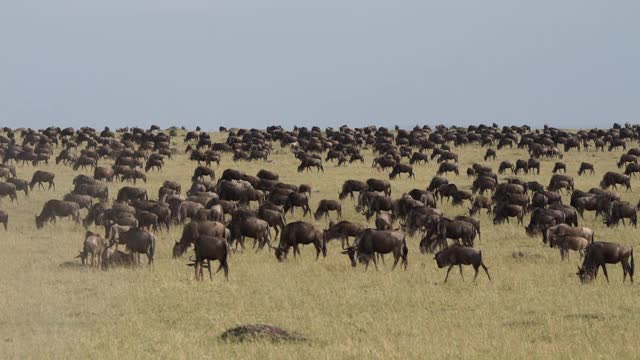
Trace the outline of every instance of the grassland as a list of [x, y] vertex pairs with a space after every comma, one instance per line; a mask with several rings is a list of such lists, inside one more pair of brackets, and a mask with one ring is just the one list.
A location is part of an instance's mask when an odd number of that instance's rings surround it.
[[[61, 197], [70, 190], [74, 173], [70, 168], [50, 164], [41, 168], [56, 172], [57, 191], [36, 191], [16, 205], [3, 198], [0, 207], [10, 213], [9, 232], [0, 231], [0, 358], [233, 358], [290, 359], [308, 358], [550, 358], [637, 358], [640, 324], [639, 286], [622, 283], [621, 267], [609, 267], [611, 285], [600, 278], [592, 285], [581, 285], [574, 273], [580, 257], [573, 253], [569, 261], [561, 262], [557, 250], [544, 247], [540, 239], [527, 237], [523, 228], [515, 223], [493, 226], [489, 217], [482, 213], [482, 242], [478, 242], [494, 280], [490, 282], [482, 275], [472, 284], [472, 269], [465, 269], [466, 282], [453, 271], [449, 282], [443, 285], [444, 271], [437, 268], [431, 256], [419, 254], [417, 237], [409, 241], [409, 269], [391, 272], [389, 263], [378, 271], [351, 267], [338, 242], [330, 243], [328, 257], [316, 262], [312, 248], [303, 248], [303, 257], [277, 264], [273, 253], [249, 251], [231, 256], [229, 282], [219, 274], [211, 281], [195, 282], [185, 259], [171, 260], [171, 244], [177, 239], [182, 228], [160, 233], [155, 269], [100, 271], [81, 267], [75, 257], [80, 250], [84, 229], [66, 220], [37, 231], [33, 219], [47, 199]], [[287, 149], [276, 147], [270, 162], [234, 163], [225, 155], [218, 172], [233, 166], [254, 175], [261, 167], [277, 171], [284, 182], [312, 184], [313, 190], [311, 201], [313, 209], [321, 198], [336, 198], [343, 180], [388, 176], [370, 168], [371, 151], [364, 151], [366, 163], [337, 168], [334, 164], [325, 164], [325, 173], [296, 173], [297, 162]], [[270, 323], [305, 335], [310, 341], [284, 344], [260, 343], [229, 344], [218, 340], [218, 335], [231, 326], [248, 323]], [[576, 180], [576, 187], [585, 190], [597, 186], [603, 172], [614, 169], [619, 152], [572, 152], [564, 156], [570, 173]], [[184, 155], [182, 138], [173, 138], [180, 153], [159, 173], [150, 173], [146, 186], [154, 197], [164, 179], [177, 180], [187, 189], [194, 166]], [[597, 239], [636, 245], [639, 230], [627, 227], [608, 229], [589, 212], [582, 223], [595, 229]], [[394, 197], [415, 187], [424, 188], [436, 171], [436, 163], [414, 166], [417, 180], [398, 179], [392, 182]], [[463, 170], [474, 162], [481, 162], [485, 150], [475, 145], [457, 149]], [[499, 150], [498, 159], [487, 163], [496, 170], [500, 160], [527, 158], [525, 150]], [[554, 162], [544, 161], [541, 176], [529, 175], [522, 178], [548, 183]], [[595, 163], [596, 176], [577, 177], [576, 173], [581, 160]], [[343, 201], [343, 215], [346, 220], [365, 221], [354, 209], [350, 200]], [[640, 187], [633, 179], [633, 191], [623, 193], [623, 199], [637, 203]], [[449, 178], [467, 190], [473, 180], [463, 175]], [[17, 166], [19, 178], [29, 179], [35, 168]], [[450, 217], [467, 211], [445, 204], [441, 206]], [[511, 254], [518, 249], [532, 255], [523, 259], [514, 259]], [[121, 183], [109, 185], [112, 198]]]

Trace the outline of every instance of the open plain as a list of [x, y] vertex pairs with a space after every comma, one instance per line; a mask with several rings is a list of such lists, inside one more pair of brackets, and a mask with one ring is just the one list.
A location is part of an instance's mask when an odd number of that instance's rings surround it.
[[[17, 203], [3, 197], [0, 208], [9, 214], [8, 231], [0, 230], [0, 356], [4, 358], [303, 358], [533, 358], [637, 357], [640, 328], [640, 288], [623, 280], [621, 265], [609, 265], [610, 285], [601, 275], [590, 284], [581, 284], [575, 272], [582, 262], [577, 252], [571, 252], [569, 260], [561, 261], [559, 251], [543, 244], [541, 236], [529, 237], [516, 221], [494, 225], [491, 216], [481, 211], [482, 240], [475, 239], [493, 278], [490, 282], [482, 272], [473, 283], [473, 268], [464, 267], [464, 282], [455, 268], [443, 284], [446, 269], [438, 269], [432, 254], [420, 254], [420, 235], [408, 237], [408, 268], [391, 270], [392, 258], [387, 256], [385, 265], [365, 270], [362, 264], [353, 269], [338, 240], [329, 242], [327, 256], [316, 261], [313, 246], [302, 246], [302, 256], [278, 262], [272, 250], [252, 251], [250, 238], [246, 251], [230, 254], [228, 282], [221, 273], [197, 282], [187, 256], [172, 260], [172, 249], [184, 226], [175, 224], [169, 231], [153, 231], [158, 239], [153, 270], [144, 264], [136, 269], [119, 268], [106, 271], [81, 265], [76, 257], [84, 240], [85, 227], [65, 218], [38, 230], [33, 220], [48, 199], [60, 199], [73, 189], [72, 180], [78, 174], [94, 175], [91, 169], [74, 171], [70, 166], [56, 165], [52, 158], [48, 165], [15, 164], [18, 178], [29, 180], [36, 169], [55, 172], [56, 190], [34, 189], [27, 198], [19, 191]], [[296, 172], [299, 162], [288, 147], [275, 142], [267, 161], [232, 161], [232, 153], [223, 153], [220, 165], [212, 164], [218, 177], [224, 169], [235, 168], [253, 176], [261, 169], [276, 171], [283, 183], [311, 185], [310, 207], [314, 211], [320, 199], [336, 199], [345, 179], [388, 178], [388, 172], [370, 167], [374, 156], [370, 147], [360, 150], [366, 161], [341, 166], [323, 160], [324, 171]], [[606, 171], [622, 171], [615, 166], [623, 150], [596, 151], [592, 148], [565, 152], [563, 160], [578, 189], [586, 191], [597, 186]], [[171, 147], [177, 150], [161, 171], [148, 171], [146, 183], [138, 182], [154, 200], [164, 180], [175, 180], [188, 190], [196, 163], [185, 152], [184, 131], [171, 138]], [[460, 176], [445, 176], [463, 190], [469, 190], [474, 179], [464, 173], [475, 162], [497, 170], [501, 160], [529, 159], [528, 150], [515, 147], [497, 150], [497, 159], [484, 161], [485, 147], [475, 144], [450, 148], [459, 155]], [[302, 335], [308, 340], [290, 343], [257, 342], [227, 343], [218, 338], [229, 327], [254, 323], [272, 324]], [[588, 211], [579, 224], [594, 229], [596, 241], [610, 241], [637, 246], [639, 230], [628, 224], [610, 228]], [[414, 188], [425, 189], [439, 166], [434, 159], [427, 164], [414, 164], [415, 180], [404, 175], [390, 181], [393, 199]], [[520, 179], [548, 184], [555, 160], [542, 159], [541, 174], [517, 175]], [[355, 211], [355, 202], [348, 198], [341, 201], [343, 220], [366, 222], [363, 215]], [[622, 199], [636, 205], [640, 197], [640, 183], [632, 176], [630, 192], [619, 188]], [[469, 203], [456, 207], [438, 200], [437, 206], [449, 217], [468, 213]], [[582, 161], [595, 165], [595, 175], [576, 175]], [[108, 184], [111, 202], [124, 184], [117, 181]], [[212, 142], [225, 142], [229, 133], [211, 133]], [[328, 222], [307, 216], [304, 220], [327, 227]], [[303, 219], [300, 210], [287, 217], [287, 222]], [[113, 159], [99, 159], [99, 166], [113, 165]], [[626, 148], [638, 147], [638, 140], [629, 140]], [[570, 193], [563, 192], [563, 203], [569, 204]], [[104, 234], [103, 227], [90, 226], [91, 230]], [[524, 257], [513, 257], [514, 252], [522, 252]], [[56, 157], [62, 145], [53, 148]], [[373, 228], [375, 217], [368, 224]]]

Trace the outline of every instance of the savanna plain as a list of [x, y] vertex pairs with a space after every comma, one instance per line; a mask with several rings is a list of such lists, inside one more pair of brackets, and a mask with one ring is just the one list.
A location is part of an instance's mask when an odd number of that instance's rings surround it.
[[[92, 175], [91, 169], [76, 171], [52, 161], [37, 168], [56, 173], [56, 191], [34, 190], [27, 199], [20, 191], [18, 204], [2, 198], [0, 207], [9, 213], [9, 231], [0, 230], [0, 358], [259, 358], [263, 359], [370, 358], [636, 358], [640, 349], [640, 290], [637, 284], [623, 283], [620, 265], [609, 265], [610, 284], [601, 276], [591, 284], [582, 285], [575, 273], [582, 260], [573, 251], [568, 261], [561, 261], [558, 250], [544, 245], [540, 236], [531, 238], [516, 221], [493, 226], [491, 216], [481, 211], [482, 239], [476, 241], [492, 276], [491, 282], [482, 272], [473, 283], [473, 268], [464, 267], [465, 281], [455, 269], [443, 285], [446, 269], [438, 269], [432, 255], [420, 254], [418, 236], [408, 238], [408, 270], [399, 267], [391, 272], [391, 257], [379, 268], [352, 267], [338, 240], [329, 243], [327, 257], [316, 261], [313, 246], [302, 247], [302, 256], [278, 263], [272, 250], [235, 252], [229, 259], [230, 273], [227, 282], [221, 273], [197, 282], [187, 257], [172, 260], [171, 251], [183, 228], [179, 226], [155, 233], [158, 239], [154, 269], [144, 265], [137, 269], [114, 269], [106, 271], [81, 266], [77, 257], [86, 230], [66, 218], [37, 231], [34, 219], [47, 199], [60, 199], [73, 188], [72, 178], [81, 173]], [[225, 168], [236, 168], [253, 175], [261, 169], [276, 171], [284, 183], [312, 185], [311, 210], [322, 199], [337, 199], [341, 184], [348, 179], [388, 178], [388, 173], [371, 168], [372, 150], [363, 150], [365, 162], [338, 167], [335, 162], [324, 162], [324, 173], [295, 171], [299, 162], [287, 148], [276, 143], [268, 161], [233, 162], [230, 154], [224, 154], [220, 166], [213, 165], [218, 176]], [[571, 151], [563, 158], [578, 190], [597, 187], [605, 171], [620, 171], [615, 164], [622, 152]], [[230, 327], [254, 323], [272, 324], [303, 335], [308, 340], [289, 343], [255, 342], [231, 343], [220, 340], [219, 335]], [[188, 190], [195, 165], [184, 152], [184, 133], [171, 139], [177, 151], [161, 172], [149, 171], [147, 183], [140, 183], [154, 199], [163, 180], [178, 181]], [[525, 149], [500, 149], [496, 160], [483, 161], [484, 147], [470, 145], [451, 149], [460, 156], [460, 176], [448, 175], [461, 189], [469, 190], [473, 179], [463, 173], [472, 163], [486, 164], [496, 171], [501, 160], [529, 159]], [[636, 246], [640, 231], [630, 225], [609, 228], [588, 211], [580, 224], [594, 229], [596, 239]], [[424, 189], [437, 171], [436, 161], [414, 167], [416, 179], [407, 179], [405, 174], [391, 181], [393, 198], [414, 188]], [[541, 175], [519, 175], [520, 179], [548, 183], [555, 160], [542, 160]], [[365, 223], [364, 217], [355, 211], [352, 199], [342, 200], [343, 219]], [[632, 178], [632, 191], [619, 190], [624, 201], [639, 202], [640, 182]], [[468, 202], [462, 208], [438, 202], [448, 217], [468, 213]], [[594, 163], [596, 175], [576, 176], [581, 161]], [[36, 167], [16, 165], [18, 177], [29, 180]], [[111, 200], [124, 183], [108, 183]], [[225, 141], [226, 133], [212, 133], [212, 141]], [[328, 221], [305, 218], [326, 228]], [[286, 221], [302, 219], [300, 209]], [[528, 255], [519, 259], [511, 255], [519, 250]], [[563, 193], [563, 202], [569, 204], [569, 194]], [[99, 165], [112, 164], [112, 160], [100, 160]], [[103, 228], [91, 227], [102, 234]]]

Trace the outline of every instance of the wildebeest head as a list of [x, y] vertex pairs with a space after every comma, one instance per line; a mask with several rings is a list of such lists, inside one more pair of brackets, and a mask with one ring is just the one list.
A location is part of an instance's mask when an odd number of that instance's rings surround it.
[[276, 259], [277, 257], [278, 262], [280, 262], [284, 261], [287, 257], [288, 251], [288, 247], [287, 249], [283, 249], [279, 247], [277, 248], [273, 248], [275, 253]]
[[178, 258], [182, 256], [186, 250], [186, 246], [182, 246], [184, 245], [178, 241], [176, 241], [173, 248], [172, 253], [172, 257], [174, 258]]
[[448, 258], [447, 250], [445, 249], [435, 254], [434, 258], [436, 261], [438, 268], [442, 268], [448, 265], [449, 265]]
[[356, 247], [352, 246], [350, 247], [349, 247], [343, 251], [342, 250], [342, 254], [347, 254], [351, 262], [352, 267], [356, 267], [357, 263], [356, 259], [357, 257]]
[[37, 229], [42, 229], [44, 226], [44, 222], [37, 214], [35, 217], [35, 221]]

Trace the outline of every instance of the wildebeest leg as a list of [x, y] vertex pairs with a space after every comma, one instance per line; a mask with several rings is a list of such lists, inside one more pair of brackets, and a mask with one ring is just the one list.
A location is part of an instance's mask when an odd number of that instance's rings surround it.
[[607, 281], [608, 284], [609, 282], [608, 274], [605, 263], [601, 264], [601, 266], [603, 270], [603, 272]]
[[392, 267], [392, 271], [394, 270], [400, 258], [400, 255], [394, 253], [394, 262]]
[[[458, 264], [460, 274], [463, 281], [464, 281], [463, 271], [462, 268], [462, 264]], [[477, 275], [477, 271], [476, 269], [476, 273]]]
[[451, 270], [455, 265], [453, 264], [451, 265], [450, 265], [447, 271], [444, 281], [444, 283], [446, 283], [448, 279], [449, 274]]
[[378, 271], [377, 262], [376, 256], [374, 253], [374, 256], [372, 258], [376, 271]]
[[210, 280], [212, 280], [211, 262], [210, 258], [209, 260], [208, 258], [207, 261], [208, 266], [207, 266], [210, 277]]
[[199, 261], [196, 260], [194, 266], [195, 271], [194, 275], [196, 282], [198, 279], [198, 273]]

